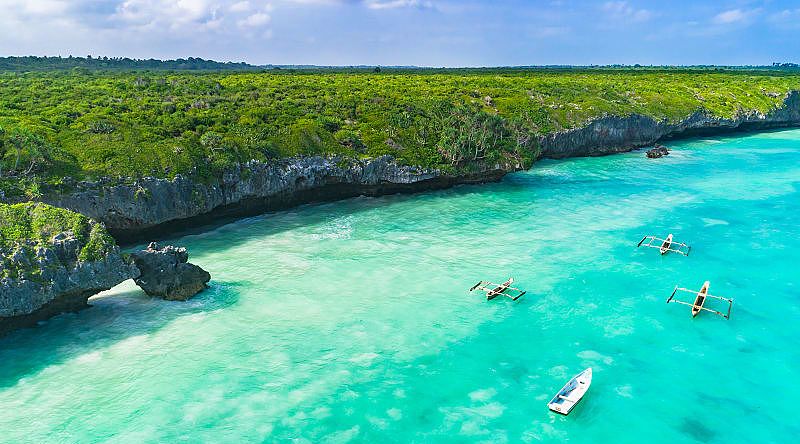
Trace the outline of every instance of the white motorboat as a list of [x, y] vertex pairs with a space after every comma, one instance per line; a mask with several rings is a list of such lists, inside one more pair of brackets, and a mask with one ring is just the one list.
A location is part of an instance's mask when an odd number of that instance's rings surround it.
[[592, 377], [592, 369], [588, 368], [571, 379], [555, 396], [548, 404], [549, 409], [557, 413], [565, 415], [569, 414], [575, 406], [583, 397], [591, 385]]

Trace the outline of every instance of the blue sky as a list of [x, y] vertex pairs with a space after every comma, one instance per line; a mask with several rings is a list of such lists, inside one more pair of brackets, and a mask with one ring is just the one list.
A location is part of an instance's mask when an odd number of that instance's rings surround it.
[[673, 1], [505, 0], [269, 0], [0, 0], [0, 55], [100, 55], [151, 58], [197, 57], [265, 64], [319, 64], [342, 65], [361, 64], [443, 66], [490, 66], [560, 64], [768, 64], [774, 61], [800, 62], [800, 0], [677, 0]]

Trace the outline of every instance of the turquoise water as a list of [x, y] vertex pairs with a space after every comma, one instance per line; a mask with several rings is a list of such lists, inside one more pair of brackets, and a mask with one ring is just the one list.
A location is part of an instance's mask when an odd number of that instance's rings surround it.
[[[800, 432], [795, 412], [800, 364], [800, 300], [797, 287], [800, 233], [800, 130], [739, 137], [671, 143], [672, 155], [661, 160], [646, 160], [641, 152], [606, 157], [540, 162], [532, 171], [511, 175], [499, 184], [465, 187], [422, 195], [349, 200], [243, 220], [205, 233], [174, 240], [190, 249], [193, 261], [213, 273], [213, 287], [187, 304], [150, 300], [130, 284], [94, 299], [92, 309], [59, 317], [0, 341], [0, 442], [293, 442], [300, 443], [391, 442], [556, 442], [743, 443], [787, 442]], [[731, 321], [705, 313], [692, 320], [688, 307], [664, 303], [675, 285], [697, 288], [710, 279], [711, 293], [735, 298]], [[590, 365], [595, 379], [586, 399], [567, 418], [550, 413], [544, 404], [570, 377]], [[510, 276], [529, 293], [517, 303], [498, 299], [490, 302], [465, 290], [482, 278], [500, 281]], [[643, 235], [672, 233], [694, 247], [688, 258], [634, 248]]]

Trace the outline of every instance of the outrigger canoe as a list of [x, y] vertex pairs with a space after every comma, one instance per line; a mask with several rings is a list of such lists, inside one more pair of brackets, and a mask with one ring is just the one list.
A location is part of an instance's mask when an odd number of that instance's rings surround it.
[[670, 251], [670, 249], [673, 239], [673, 234], [669, 234], [668, 236], [663, 242], [660, 248], [660, 255], [664, 255]]
[[684, 243], [674, 241], [673, 234], [669, 234], [666, 238], [663, 239], [653, 235], [644, 236], [637, 245], [637, 247], [644, 247], [658, 249], [661, 255], [665, 255], [670, 252], [678, 253], [685, 256], [688, 256], [691, 250], [690, 246]]
[[508, 289], [513, 282], [513, 278], [509, 278], [507, 281], [499, 285], [491, 290], [487, 292], [486, 297], [487, 295], [487, 300], [491, 300], [499, 295], [503, 294], [504, 291]]
[[692, 308], [692, 317], [695, 317], [702, 311], [710, 285], [710, 281], [705, 281], [701, 289], [697, 294], [694, 302]]
[[[710, 285], [710, 281], [705, 281], [700, 290], [698, 291], [676, 286], [671, 296], [667, 299], [667, 303], [677, 303], [691, 307], [691, 313], [693, 318], [697, 316], [701, 311], [707, 311], [720, 316], [726, 319], [730, 318], [733, 300], [728, 298], [712, 295], [708, 293]], [[710, 308], [704, 306], [708, 298], [717, 299], [724, 302], [728, 305], [726, 313]], [[694, 302], [689, 302], [675, 299], [675, 294], [680, 291], [694, 295]]]
[[586, 393], [590, 386], [592, 381], [592, 369], [588, 368], [583, 371], [571, 379], [555, 396], [548, 404], [549, 409], [557, 413], [565, 415], [569, 414]]
[[514, 282], [513, 278], [510, 278], [502, 284], [498, 284], [487, 281], [480, 281], [472, 287], [469, 291], [473, 291], [477, 289], [486, 293], [487, 300], [491, 300], [499, 296], [505, 296], [515, 301], [524, 295], [526, 291], [510, 286]]

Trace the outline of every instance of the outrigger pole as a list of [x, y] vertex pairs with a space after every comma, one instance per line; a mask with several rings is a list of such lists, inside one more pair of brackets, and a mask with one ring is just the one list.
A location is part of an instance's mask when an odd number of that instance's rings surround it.
[[726, 314], [719, 311], [707, 308], [701, 305], [678, 300], [673, 300], [677, 291], [682, 291], [698, 295], [698, 291], [676, 286], [670, 297], [665, 301], [668, 303], [677, 303], [691, 307], [694, 309], [708, 311], [718, 315], [728, 320], [730, 319], [733, 299], [707, 294], [708, 293], [701, 295], [704, 297], [708, 297], [728, 302], [728, 309]]
[[[486, 293], [487, 300], [491, 300], [501, 295], [509, 298], [513, 301], [517, 300], [521, 297], [526, 294], [526, 291], [510, 286], [513, 282], [513, 278], [509, 278], [507, 281], [501, 284], [497, 284], [487, 281], [480, 281], [468, 290], [472, 291], [477, 289]], [[512, 291], [517, 293], [515, 294], [510, 294], [506, 291]]]
[[[672, 252], [681, 254], [688, 257], [692, 247], [684, 243], [677, 242], [672, 239], [672, 233], [665, 239], [659, 238], [655, 236], [651, 235], [644, 236], [637, 245], [637, 248], [644, 246], [645, 247], [659, 249], [662, 255], [668, 252]], [[649, 238], [649, 242], [645, 243], [646, 242]]]

